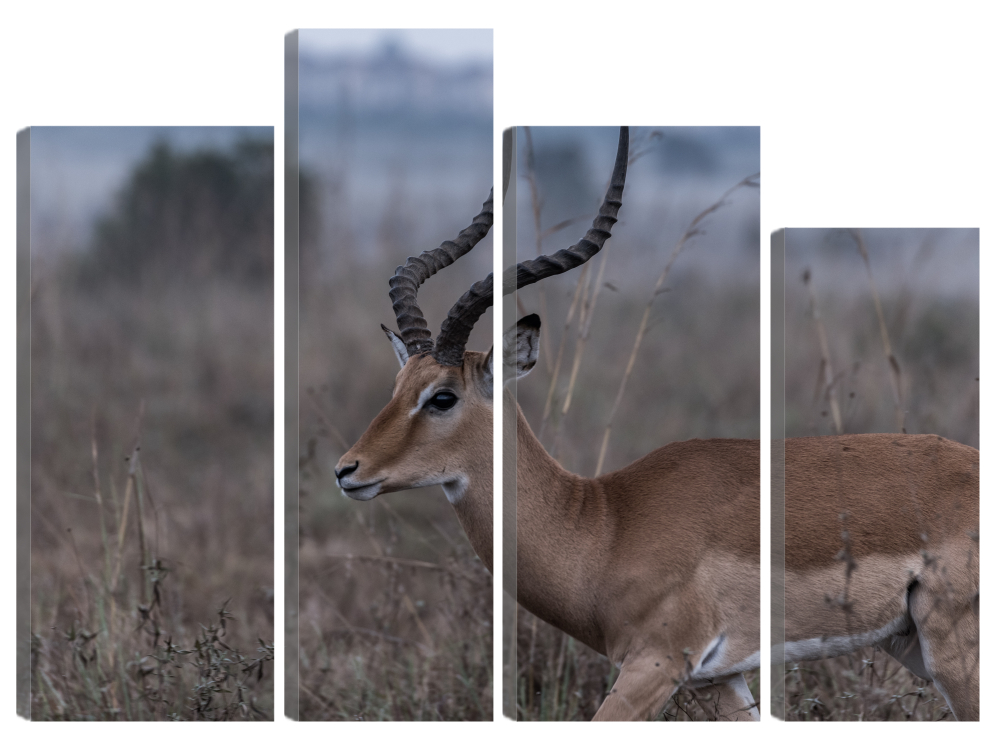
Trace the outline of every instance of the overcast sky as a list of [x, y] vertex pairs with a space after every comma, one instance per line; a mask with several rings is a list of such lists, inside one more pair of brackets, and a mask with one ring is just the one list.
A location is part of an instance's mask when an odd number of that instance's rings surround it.
[[300, 54], [321, 56], [341, 56], [349, 54], [360, 56], [375, 53], [390, 44], [396, 44], [416, 57], [439, 63], [459, 64], [472, 62], [492, 64], [493, 52], [492, 29], [331, 29], [327, 30], [303, 30], [299, 32]]

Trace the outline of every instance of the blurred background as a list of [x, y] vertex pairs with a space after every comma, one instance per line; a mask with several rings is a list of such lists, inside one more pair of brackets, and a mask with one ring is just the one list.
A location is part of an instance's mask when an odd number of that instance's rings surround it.
[[270, 719], [273, 707], [273, 461], [273, 136], [271, 128], [32, 128], [31, 135], [31, 491], [32, 719]]
[[[979, 235], [977, 229], [864, 229], [855, 234], [843, 229], [790, 229], [786, 231], [785, 289], [786, 359], [786, 437], [835, 434], [830, 397], [838, 403], [843, 433], [900, 432], [895, 380], [887, 359], [871, 283], [875, 286], [893, 356], [898, 365], [903, 427], [912, 434], [933, 433], [979, 448]], [[823, 325], [828, 343], [833, 387], [828, 389], [821, 370], [822, 356], [816, 316]], [[856, 238], [861, 237], [870, 261], [871, 282]]]
[[[979, 233], [978, 229], [786, 229], [785, 250], [785, 437], [866, 433], [935, 434], [979, 448]], [[847, 657], [786, 665], [784, 712], [788, 720], [940, 720], [950, 711], [931, 683], [918, 679], [879, 650], [868, 648]]]
[[[385, 31], [300, 31], [299, 41], [300, 163], [300, 555], [299, 559], [300, 717], [304, 720], [485, 720], [492, 718], [492, 578], [475, 555], [440, 487], [389, 494], [363, 504], [343, 496], [337, 487], [333, 467], [388, 401], [399, 365], [379, 324], [397, 329], [388, 293], [388, 279], [405, 259], [453, 238], [480, 212], [492, 186], [492, 31]], [[418, 302], [435, 336], [450, 306], [474, 283], [492, 271], [492, 232], [469, 254], [421, 286]], [[491, 346], [492, 309], [477, 323], [467, 348], [486, 352]]]
[[[597, 474], [603, 437], [640, 328], [644, 333], [620, 406], [614, 418], [600, 474], [619, 469], [668, 442], [697, 438], [759, 438], [759, 204], [760, 145], [758, 128], [632, 128], [630, 134], [630, 162], [619, 220], [600, 254], [582, 267], [523, 289], [517, 295], [518, 316], [538, 312], [542, 320], [540, 363], [529, 376], [517, 381], [516, 396], [527, 420], [547, 450], [568, 470], [587, 476]], [[607, 189], [617, 149], [618, 128], [541, 128], [517, 130], [517, 252], [519, 260], [571, 246], [589, 229]], [[518, 719], [590, 720], [617, 676], [614, 666], [601, 656], [519, 608], [516, 670]], [[678, 694], [663, 716], [674, 721], [705, 718], [690, 696]], [[680, 251], [658, 291], [657, 280], [678, 247]], [[752, 184], [744, 184], [716, 205], [729, 190], [753, 175]], [[759, 699], [759, 678], [751, 677], [751, 689]], [[698, 221], [699, 214], [715, 205], [715, 209]]]

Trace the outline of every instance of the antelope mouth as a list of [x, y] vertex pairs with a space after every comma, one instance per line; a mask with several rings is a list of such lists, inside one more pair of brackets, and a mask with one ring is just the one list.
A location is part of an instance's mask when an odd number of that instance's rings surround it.
[[361, 501], [368, 501], [380, 494], [383, 480], [379, 480], [374, 482], [366, 484], [355, 484], [343, 481], [339, 482], [342, 493], [350, 499]]

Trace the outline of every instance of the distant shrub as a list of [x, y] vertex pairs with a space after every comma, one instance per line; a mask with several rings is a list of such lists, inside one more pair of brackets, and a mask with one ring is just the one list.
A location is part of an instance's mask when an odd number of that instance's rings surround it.
[[111, 211], [97, 222], [89, 251], [80, 261], [78, 280], [88, 286], [105, 281], [153, 283], [202, 280], [212, 277], [225, 277], [252, 284], [270, 284], [273, 277], [273, 143], [247, 140], [227, 151], [203, 150], [188, 153], [176, 152], [167, 143], [157, 143], [135, 168], [118, 194]]

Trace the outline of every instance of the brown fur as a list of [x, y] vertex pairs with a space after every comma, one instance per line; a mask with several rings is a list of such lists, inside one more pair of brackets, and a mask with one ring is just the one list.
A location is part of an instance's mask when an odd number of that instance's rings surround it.
[[[622, 665], [622, 673], [595, 719], [647, 719], [659, 712], [679, 684], [688, 682], [693, 668], [717, 635], [725, 634], [725, 665], [736, 665], [759, 650], [759, 442], [750, 440], [695, 440], [666, 445], [623, 469], [592, 480], [562, 470], [536, 439], [509, 391], [505, 391], [505, 412], [516, 413], [517, 489], [517, 600], [530, 611]], [[736, 700], [727, 678], [719, 678], [714, 693], [700, 695], [720, 708], [720, 718], [751, 718], [744, 699]]]
[[785, 441], [785, 642], [839, 638], [878, 630], [900, 619], [899, 638], [888, 638], [879, 644], [921, 677], [932, 679], [942, 689], [958, 719], [978, 719], [979, 451], [934, 435], [882, 434], [789, 439]]

